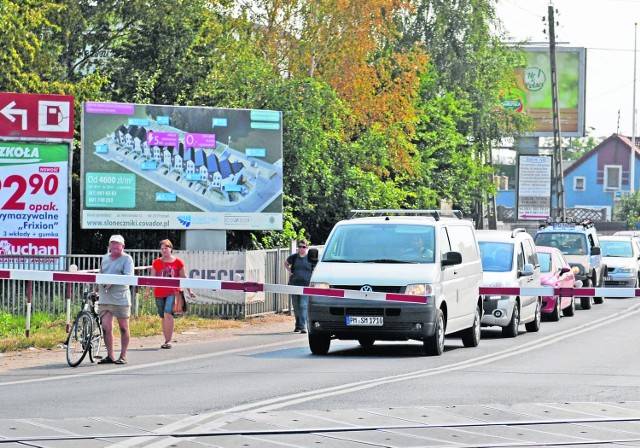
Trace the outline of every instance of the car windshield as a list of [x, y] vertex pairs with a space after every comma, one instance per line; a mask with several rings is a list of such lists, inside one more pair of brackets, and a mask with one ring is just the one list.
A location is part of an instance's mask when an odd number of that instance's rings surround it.
[[492, 272], [507, 272], [511, 271], [513, 263], [513, 255], [514, 245], [510, 243], [494, 242], [486, 242], [480, 241], [479, 246], [482, 258], [482, 265], [483, 271]]
[[435, 242], [433, 226], [400, 224], [395, 225], [385, 224], [354, 224], [337, 227], [325, 245], [322, 258], [323, 262], [361, 263], [365, 262], [376, 263], [433, 263], [435, 259]]
[[605, 241], [600, 242], [601, 246], [602, 256], [611, 257], [633, 257], [633, 251], [632, 246], [630, 241]]
[[541, 273], [546, 273], [551, 271], [551, 254], [538, 252], [538, 257], [540, 265]]
[[542, 233], [538, 233], [535, 238], [535, 244], [541, 246], [555, 247], [561, 250], [564, 255], [583, 255], [588, 254], [585, 235], [581, 233], [546, 232]]

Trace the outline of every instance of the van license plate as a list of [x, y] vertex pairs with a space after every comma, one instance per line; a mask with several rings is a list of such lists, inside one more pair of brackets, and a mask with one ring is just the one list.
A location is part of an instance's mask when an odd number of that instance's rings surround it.
[[383, 317], [378, 317], [356, 316], [346, 316], [346, 325], [373, 326], [383, 326]]

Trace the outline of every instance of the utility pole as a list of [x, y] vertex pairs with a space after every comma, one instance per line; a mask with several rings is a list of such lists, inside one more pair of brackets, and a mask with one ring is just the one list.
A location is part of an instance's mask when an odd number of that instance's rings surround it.
[[637, 45], [637, 22], [634, 25], [634, 61], [633, 68], [634, 72], [633, 77], [633, 97], [632, 120], [632, 135], [631, 142], [632, 144], [630, 154], [629, 179], [629, 191], [632, 196], [635, 190], [635, 166], [636, 144], [636, 75], [637, 71], [636, 66], [636, 57], [637, 53], [636, 49]]
[[558, 211], [558, 215], [563, 221], [566, 219], [565, 202], [564, 181], [562, 165], [563, 152], [562, 148], [558, 93], [557, 70], [556, 58], [555, 25], [554, 10], [553, 5], [549, 4], [548, 9], [550, 55], [552, 94], [552, 103], [554, 144], [555, 176], [556, 198], [556, 204]]

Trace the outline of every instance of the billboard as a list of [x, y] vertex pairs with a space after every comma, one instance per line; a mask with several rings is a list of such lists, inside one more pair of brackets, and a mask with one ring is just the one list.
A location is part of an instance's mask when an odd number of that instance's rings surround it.
[[[516, 86], [500, 95], [500, 101], [503, 107], [522, 113], [528, 114], [535, 122], [535, 130], [527, 135], [534, 137], [553, 137], [553, 114], [550, 54], [548, 47], [524, 47], [528, 63], [523, 67], [516, 67], [515, 72]], [[585, 130], [585, 98], [586, 76], [586, 49], [574, 47], [556, 47], [556, 69], [558, 88], [558, 101], [561, 133], [563, 137], [583, 137]]]
[[51, 264], [59, 261], [58, 255], [65, 255], [67, 248], [69, 156], [69, 148], [68, 144], [26, 143], [16, 142], [0, 142], [0, 220], [2, 224], [0, 231], [0, 266], [47, 263]]
[[282, 113], [278, 111], [111, 103], [85, 102], [82, 109], [81, 196], [81, 224], [83, 228], [153, 229], [282, 230], [282, 194], [283, 190], [282, 167]]

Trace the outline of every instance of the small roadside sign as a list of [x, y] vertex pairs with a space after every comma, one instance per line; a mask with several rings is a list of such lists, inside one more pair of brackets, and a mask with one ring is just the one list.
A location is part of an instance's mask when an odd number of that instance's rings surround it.
[[74, 129], [74, 96], [65, 95], [11, 93], [0, 92], [0, 136], [19, 138], [25, 137], [73, 139]]

